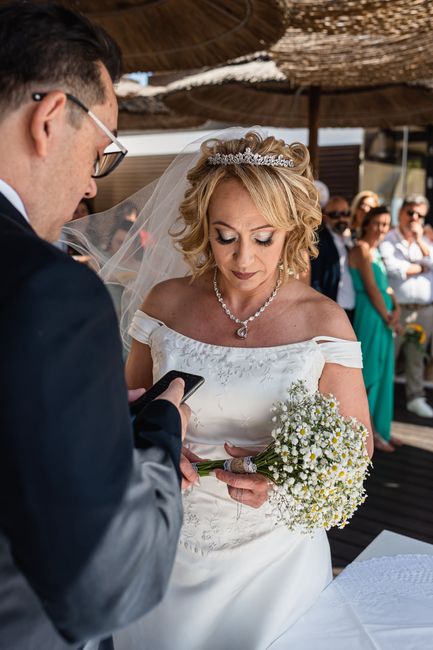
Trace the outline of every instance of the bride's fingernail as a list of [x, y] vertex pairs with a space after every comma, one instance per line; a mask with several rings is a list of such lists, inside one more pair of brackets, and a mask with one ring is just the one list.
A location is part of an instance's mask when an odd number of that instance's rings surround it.
[[209, 471], [208, 476], [216, 477], [216, 474], [214, 470], [210, 470], [212, 471]]
[[194, 482], [193, 480], [194, 485], [200, 485], [200, 478], [198, 475], [194, 480]]
[[234, 446], [231, 442], [226, 440], [225, 443], [225, 445], [232, 447]]

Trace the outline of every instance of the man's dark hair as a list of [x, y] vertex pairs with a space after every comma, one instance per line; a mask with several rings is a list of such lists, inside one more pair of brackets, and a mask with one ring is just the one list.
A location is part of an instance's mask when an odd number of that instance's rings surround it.
[[[30, 98], [33, 91], [61, 90], [75, 95], [84, 103], [90, 106], [105, 101], [104, 85], [101, 80], [99, 62], [106, 67], [112, 80], [118, 80], [121, 68], [121, 54], [118, 46], [105, 30], [93, 24], [85, 17], [63, 6], [53, 3], [39, 4], [23, 1], [16, 1], [0, 7], [0, 118]], [[75, 122], [80, 119], [77, 115], [85, 113], [70, 103], [71, 119]]]

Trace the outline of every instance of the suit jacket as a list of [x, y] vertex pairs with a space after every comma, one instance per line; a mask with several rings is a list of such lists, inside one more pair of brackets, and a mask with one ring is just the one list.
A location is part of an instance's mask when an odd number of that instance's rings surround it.
[[88, 638], [103, 636], [144, 614], [161, 599], [172, 568], [182, 518], [179, 483], [180, 419], [177, 409], [167, 401], [156, 401], [148, 407], [147, 417], [136, 435], [136, 451], [130, 420], [118, 328], [111, 298], [95, 274], [40, 238], [15, 208], [0, 194], [0, 240], [3, 244], [0, 259], [0, 482], [0, 647], [9, 650], [61, 650], [81, 645]]
[[319, 232], [318, 248], [319, 252], [319, 256], [311, 261], [311, 286], [328, 297], [335, 301], [337, 300], [338, 288], [340, 277], [340, 263], [338, 251], [331, 234], [326, 226], [322, 226]]

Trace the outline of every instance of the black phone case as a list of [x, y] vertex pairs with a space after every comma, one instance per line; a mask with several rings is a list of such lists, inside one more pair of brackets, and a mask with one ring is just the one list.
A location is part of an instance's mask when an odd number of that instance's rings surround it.
[[167, 373], [144, 393], [144, 395], [134, 402], [130, 404], [130, 412], [132, 416], [136, 416], [141, 410], [168, 388], [169, 384], [176, 378], [179, 377], [183, 379], [185, 383], [185, 388], [183, 397], [180, 403], [182, 403], [192, 395], [198, 387], [204, 383], [204, 378], [198, 375], [173, 370]]

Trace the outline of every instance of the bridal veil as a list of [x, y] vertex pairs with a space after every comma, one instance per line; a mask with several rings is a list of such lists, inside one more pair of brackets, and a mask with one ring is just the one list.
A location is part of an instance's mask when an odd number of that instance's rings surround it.
[[[187, 178], [188, 170], [196, 165], [201, 155], [200, 148], [203, 143], [212, 139], [229, 140], [241, 138], [252, 129], [264, 137], [270, 135], [260, 127], [230, 127], [196, 139], [177, 155], [160, 178], [147, 185], [118, 205], [103, 212], [87, 216], [69, 223], [63, 228], [62, 239], [79, 253], [90, 256], [92, 265], [113, 294], [121, 292], [120, 329], [125, 348], [130, 348], [128, 329], [135, 312], [140, 306], [146, 294], [154, 285], [169, 278], [187, 275], [190, 271], [181, 254], [175, 247], [173, 238], [168, 231], [176, 230], [176, 223], [179, 217], [179, 208], [189, 184]], [[126, 223], [122, 214], [122, 205], [133, 202], [137, 209], [137, 219], [132, 222], [120, 249], [112, 255], [108, 249], [109, 234], [118, 222]]]

